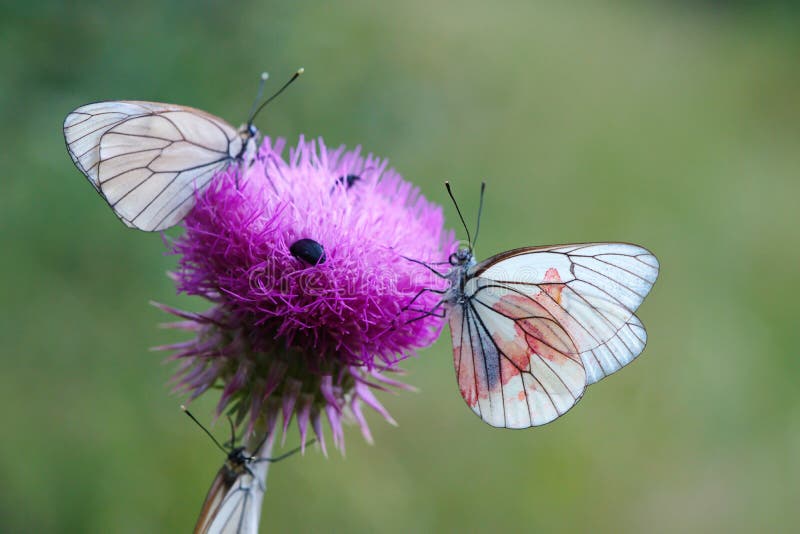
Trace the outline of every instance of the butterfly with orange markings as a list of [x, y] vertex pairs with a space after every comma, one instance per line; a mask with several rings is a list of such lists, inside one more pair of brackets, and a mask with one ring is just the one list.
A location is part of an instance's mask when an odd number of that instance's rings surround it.
[[[236, 162], [248, 167], [255, 156], [259, 132], [252, 122], [259, 111], [277, 96], [304, 71], [300, 68], [284, 86], [257, 108], [254, 104], [249, 120], [237, 130], [222, 119], [199, 109], [179, 105], [140, 101], [107, 101], [84, 105], [69, 113], [64, 122], [63, 130], [68, 151], [74, 163], [127, 226], [146, 231], [164, 230], [180, 222], [193, 206], [196, 192], [202, 192], [216, 173]], [[262, 75], [258, 102], [266, 75]]]
[[[473, 254], [474, 244], [467, 229], [468, 245], [458, 249], [449, 259], [451, 267], [447, 273], [440, 273], [427, 264], [418, 261], [449, 282], [449, 288], [442, 290], [426, 289], [443, 295], [438, 304], [422, 316], [440, 313], [448, 318], [452, 336], [456, 377], [461, 394], [469, 407], [485, 422], [495, 427], [524, 428], [546, 424], [562, 415], [577, 403], [587, 387], [630, 363], [643, 351], [647, 340], [645, 328], [634, 313], [655, 283], [660, 265], [654, 255], [640, 246], [626, 243], [592, 243], [519, 248], [499, 254], [477, 263]], [[464, 219], [456, 202], [456, 208], [463, 224]], [[450, 186], [446, 185], [455, 204]]]

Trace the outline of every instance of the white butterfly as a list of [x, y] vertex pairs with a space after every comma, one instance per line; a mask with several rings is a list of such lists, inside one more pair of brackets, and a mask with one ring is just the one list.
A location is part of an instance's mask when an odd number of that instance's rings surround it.
[[194, 530], [195, 534], [206, 533], [212, 534], [225, 533], [257, 533], [260, 519], [260, 512], [266, 485], [267, 459], [254, 458], [242, 446], [231, 449], [226, 460], [215, 477], [205, 499]]
[[454, 350], [454, 363], [460, 391], [467, 404], [482, 420], [495, 427], [524, 428], [545, 424], [564, 414], [582, 397], [585, 388], [631, 362], [646, 346], [646, 331], [634, 313], [658, 277], [659, 264], [654, 255], [640, 246], [622, 243], [596, 243], [520, 248], [496, 255], [476, 264], [471, 243], [450, 256], [451, 269], [444, 277], [451, 282], [440, 303], [448, 314]]
[[231, 423], [231, 441], [228, 449], [222, 446], [214, 437], [185, 407], [181, 406], [182, 410], [206, 432], [217, 446], [227, 454], [227, 458], [217, 473], [204, 501], [194, 530], [194, 534], [257, 534], [260, 520], [261, 508], [266, 487], [266, 477], [269, 464], [291, 456], [310, 444], [313, 440], [300, 447], [274, 458], [260, 457], [260, 451], [266, 447], [267, 437], [256, 448], [256, 454], [252, 455], [242, 446], [234, 447], [234, 431]]
[[222, 119], [201, 110], [179, 105], [140, 101], [111, 101], [88, 104], [77, 108], [66, 117], [63, 129], [68, 151], [74, 163], [127, 226], [146, 231], [160, 231], [177, 224], [192, 208], [196, 191], [203, 191], [216, 173], [236, 161], [248, 166], [254, 158], [259, 132], [252, 124], [256, 114], [302, 73], [301, 68], [281, 89], [252, 112], [249, 121], [237, 130]]

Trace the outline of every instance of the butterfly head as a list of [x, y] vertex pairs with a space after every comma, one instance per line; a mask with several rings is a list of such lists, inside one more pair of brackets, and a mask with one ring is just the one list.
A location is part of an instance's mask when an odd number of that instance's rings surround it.
[[246, 132], [242, 132], [245, 134], [247, 141], [248, 139], [257, 137], [259, 134], [259, 130], [252, 124], [247, 124], [246, 127]]
[[471, 246], [467, 246], [465, 247], [461, 247], [455, 252], [450, 255], [448, 260], [451, 265], [455, 267], [460, 266], [468, 266], [475, 262], [474, 255]]
[[234, 155], [235, 158], [245, 162], [249, 165], [254, 158], [257, 151], [257, 145], [260, 135], [260, 131], [252, 123], [245, 123], [238, 130], [239, 139], [241, 140], [241, 148], [238, 154]]
[[260, 132], [256, 126], [251, 123], [246, 123], [241, 125], [238, 131], [239, 138], [241, 139], [243, 146], [247, 146], [249, 143], [257, 141], [258, 137], [260, 136]]
[[243, 446], [242, 446], [232, 448], [228, 454], [228, 461], [232, 467], [236, 467], [244, 465], [253, 459], [249, 456]]

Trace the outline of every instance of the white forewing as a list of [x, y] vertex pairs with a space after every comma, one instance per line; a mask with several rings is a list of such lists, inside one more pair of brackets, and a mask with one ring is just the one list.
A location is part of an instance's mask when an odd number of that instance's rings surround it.
[[[604, 243], [519, 249], [495, 256], [471, 268], [467, 276], [476, 280], [472, 283], [475, 288], [491, 283], [510, 288], [533, 299], [548, 310], [572, 338], [577, 351], [581, 353], [593, 350], [611, 340], [625, 326], [652, 287], [658, 275], [658, 260], [647, 250], [636, 245], [619, 243]], [[469, 284], [466, 291], [469, 297]]]
[[242, 151], [242, 140], [235, 129], [223, 120], [197, 109], [169, 104], [135, 101], [111, 101], [82, 106], [68, 115], [64, 123], [64, 133], [70, 157], [126, 225], [147, 231], [163, 230], [179, 222], [192, 207], [195, 192], [207, 186], [214, 174], [225, 167]]

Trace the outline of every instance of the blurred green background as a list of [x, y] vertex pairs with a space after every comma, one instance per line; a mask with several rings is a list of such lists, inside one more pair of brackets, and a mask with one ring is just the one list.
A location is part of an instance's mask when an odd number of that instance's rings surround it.
[[[124, 3], [4, 2], [0, 19], [0, 103], [2, 354], [0, 373], [0, 532], [187, 532], [223, 456], [181, 412], [165, 385], [173, 367], [147, 348], [180, 338], [155, 326], [167, 317], [147, 304], [150, 299], [190, 308], [197, 304], [175, 292], [164, 273], [174, 265], [159, 237], [125, 229], [72, 165], [64, 147], [60, 124], [68, 111], [91, 100], [132, 98], [199, 106], [238, 125], [246, 116], [260, 71], [270, 71], [273, 88], [301, 65], [306, 75], [257, 121], [263, 132], [295, 140], [300, 133], [376, 152], [445, 207], [451, 227], [458, 224], [441, 182], [450, 178], [470, 218], [475, 214], [479, 181], [489, 182], [479, 257], [522, 245], [608, 240], [641, 242], [661, 258], [662, 276], [639, 313], [651, 339], [639, 361], [590, 389], [578, 407], [552, 425], [525, 431], [500, 431], [483, 424], [465, 407], [455, 384], [448, 336], [404, 366], [421, 393], [382, 397], [401, 427], [370, 417], [377, 444], [369, 447], [352, 426], [347, 432], [347, 456], [312, 453], [271, 469], [261, 531], [437, 532], [442, 531], [790, 531], [800, 522], [800, 340], [798, 199], [800, 195], [800, 19], [789, 3], [710, 2], [452, 3], [413, 0], [401, 3], [222, 2]], [[195, 413], [208, 422], [215, 398], [196, 403]]]

